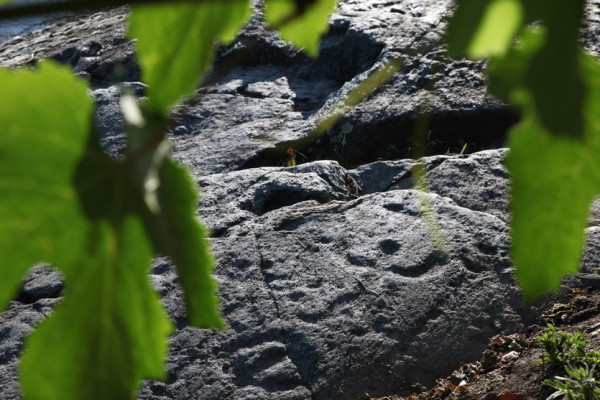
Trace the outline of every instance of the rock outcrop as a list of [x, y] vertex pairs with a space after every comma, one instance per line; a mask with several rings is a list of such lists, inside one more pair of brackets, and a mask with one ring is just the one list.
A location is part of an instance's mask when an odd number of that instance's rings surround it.
[[[231, 329], [219, 333], [185, 330], [186, 341], [191, 340], [202, 355], [174, 375], [175, 381], [199, 397], [266, 398], [355, 398], [367, 391], [370, 395], [390, 393], [415, 382], [430, 382], [456, 365], [458, 357], [477, 358], [487, 338], [506, 330], [522, 328], [527, 316], [516, 289], [513, 285], [506, 222], [493, 214], [505, 215], [505, 203], [487, 203], [486, 183], [494, 188], [494, 198], [502, 198], [507, 179], [501, 164], [505, 150], [496, 150], [461, 158], [438, 156], [427, 160], [432, 193], [423, 193], [410, 188], [410, 166], [405, 161], [370, 164], [348, 172], [332, 161], [315, 162], [294, 168], [261, 168], [208, 176], [200, 180], [205, 196], [201, 210], [210, 227], [214, 229], [213, 248], [219, 261], [218, 274], [224, 311]], [[423, 198], [433, 202], [448, 254], [438, 254], [430, 239], [431, 233], [420, 212]], [[148, 391], [179, 399], [175, 386], [155, 384]], [[358, 182], [376, 191], [355, 198], [352, 190]], [[172, 348], [174, 359], [186, 358], [190, 347]], [[222, 359], [213, 355], [224, 351], [227, 355], [225, 370]], [[216, 378], [213, 389], [203, 383]], [[473, 169], [478, 169], [482, 175], [470, 177]], [[456, 188], [455, 181], [463, 181], [464, 187]], [[462, 201], [458, 205], [448, 194]], [[470, 186], [483, 189], [470, 192]]]
[[[177, 328], [171, 340], [167, 382], [145, 382], [140, 399], [355, 399], [367, 392], [373, 396], [406, 391], [416, 382], [427, 384], [455, 368], [459, 362], [476, 360], [492, 335], [525, 328], [533, 312], [523, 305], [513, 279], [508, 247], [508, 177], [502, 162], [508, 150], [492, 149], [468, 155], [433, 155], [420, 160], [426, 167], [429, 191], [415, 190], [411, 171], [416, 161], [402, 158], [409, 154], [415, 122], [425, 111], [429, 116], [429, 152], [450, 153], [466, 144], [472, 149], [500, 147], [507, 128], [518, 119], [515, 113], [486, 94], [482, 63], [448, 59], [444, 52], [443, 29], [453, 7], [448, 0], [351, 0], [342, 3], [321, 46], [321, 56], [313, 61], [287, 45], [255, 19], [232, 46], [220, 50], [213, 81], [173, 112], [177, 125], [171, 133], [176, 158], [189, 167], [203, 194], [199, 212], [211, 231], [211, 245], [218, 262], [216, 272], [227, 330], [216, 332], [186, 327], [184, 304], [174, 271], [167, 259], [156, 260], [151, 278]], [[122, 145], [122, 121], [118, 112], [119, 85], [126, 85], [143, 97], [131, 42], [124, 38], [126, 9], [98, 13], [15, 38], [0, 46], [0, 64], [13, 67], [46, 57], [72, 65], [77, 73], [90, 81], [98, 105], [96, 120], [107, 150], [116, 155]], [[59, 275], [39, 267], [27, 278], [19, 295], [0, 319], [0, 399], [19, 399], [16, 368], [24, 336], [59, 303], [62, 287]], [[394, 57], [404, 60], [401, 71], [322, 135], [309, 143], [305, 140], [317, 123], [369, 74]], [[285, 169], [285, 148], [299, 149], [301, 165]], [[423, 204], [432, 206], [435, 223], [423, 216]], [[584, 261], [584, 269], [598, 260], [590, 248]], [[229, 62], [243, 55], [247, 62], [230, 69]], [[585, 45], [593, 51], [595, 40], [588, 34]], [[433, 244], [436, 237], [444, 242], [443, 252]]]

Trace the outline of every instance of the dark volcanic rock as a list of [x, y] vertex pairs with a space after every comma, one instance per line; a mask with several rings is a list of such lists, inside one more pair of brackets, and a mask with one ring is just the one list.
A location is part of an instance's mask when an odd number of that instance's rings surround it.
[[63, 281], [59, 273], [56, 272], [49, 268], [39, 267], [35, 267], [29, 274], [26, 280], [23, 284], [19, 299], [25, 303], [34, 303], [41, 299], [48, 299], [57, 298], [62, 295]]
[[[183, 108], [176, 151], [181, 160], [203, 174], [241, 168], [284, 165], [287, 146], [298, 149], [310, 159], [336, 159], [346, 166], [354, 166], [382, 158], [387, 159], [409, 156], [416, 117], [426, 111], [430, 116], [429, 143], [437, 143], [429, 151], [442, 152], [460, 149], [458, 137], [475, 149], [500, 146], [508, 127], [516, 121], [516, 116], [507, 107], [487, 96], [482, 71], [484, 64], [465, 61], [450, 61], [443, 51], [443, 31], [452, 6], [445, 0], [431, 2], [413, 1], [360, 1], [342, 2], [339, 11], [331, 20], [329, 34], [323, 39], [320, 58], [313, 60], [295, 52], [255, 21], [244, 30], [239, 41], [223, 52], [217, 72], [232, 59], [244, 59], [248, 65], [231, 70], [222, 80], [199, 93], [198, 98]], [[389, 59], [401, 59], [403, 66], [398, 74], [357, 107], [347, 110], [342, 119], [319, 138], [310, 134], [320, 120], [337, 108], [348, 92], [356, 89], [370, 74], [386, 65]], [[196, 156], [196, 148], [203, 148], [206, 156], [200, 159]], [[233, 154], [224, 160], [222, 153]]]
[[[515, 115], [503, 105], [487, 96], [482, 71], [484, 63], [449, 60], [443, 50], [443, 30], [452, 8], [448, 0], [427, 2], [411, 0], [393, 2], [378, 0], [341, 2], [339, 12], [330, 20], [330, 32], [322, 41], [320, 57], [313, 60], [281, 41], [256, 18], [242, 31], [239, 39], [232, 45], [220, 50], [216, 69], [210, 78], [211, 84], [197, 92], [193, 98], [183, 103], [174, 113], [175, 123], [172, 130], [176, 156], [199, 176], [252, 167], [285, 165], [285, 151], [290, 145], [310, 160], [335, 158], [347, 167], [378, 160], [409, 156], [416, 117], [425, 111], [430, 115], [429, 152], [459, 151], [464, 142], [469, 150], [500, 146], [507, 127], [516, 121]], [[118, 88], [110, 86], [118, 82], [138, 82], [139, 70], [133, 59], [133, 45], [124, 38], [126, 9], [96, 13], [85, 19], [65, 23], [13, 39], [0, 46], [0, 64], [7, 66], [23, 65], [45, 56], [73, 66], [80, 75], [89, 79], [94, 86], [100, 114], [115, 115]], [[346, 114], [319, 139], [311, 134], [316, 124], [338, 106], [348, 92], [354, 90], [373, 72], [395, 58], [403, 60], [400, 72], [356, 108], [347, 110]], [[113, 133], [121, 125], [101, 121], [101, 131]], [[114, 96], [107, 103], [107, 93]]]
[[[460, 206], [474, 210], [489, 213], [505, 221], [507, 220], [509, 210], [508, 205], [508, 174], [503, 164], [508, 149], [499, 149], [476, 153], [468, 156], [438, 156], [428, 157], [421, 160], [428, 172], [428, 184], [431, 191], [450, 198]], [[365, 194], [391, 190], [412, 188], [414, 186], [411, 169], [417, 163], [413, 160], [403, 160], [399, 161], [382, 161], [368, 164], [349, 172]], [[468, 174], [468, 179], [462, 178]]]
[[216, 174], [200, 178], [199, 185], [203, 193], [203, 219], [213, 231], [213, 236], [220, 236], [228, 228], [276, 209], [304, 201], [313, 200], [319, 203], [326, 203], [337, 200], [346, 200], [358, 197], [359, 189], [351, 176], [337, 162], [329, 161], [323, 161], [286, 169], [266, 167], [246, 170], [236, 173]]
[[[491, 335], [524, 327], [530, 311], [523, 307], [512, 277], [506, 221], [506, 179], [502, 165], [505, 149], [459, 157], [437, 156], [425, 159], [432, 193], [418, 192], [409, 185], [411, 161], [377, 162], [347, 172], [335, 162], [315, 162], [292, 168], [261, 168], [208, 176], [199, 181], [205, 195], [200, 210], [213, 232], [212, 247], [219, 263], [215, 274], [221, 285], [222, 310], [228, 322], [228, 329], [218, 332], [186, 328], [184, 307], [177, 279], [167, 260], [157, 260], [151, 278], [178, 329], [171, 340], [168, 383], [147, 382], [139, 397], [143, 399], [246, 399], [353, 399], [365, 392], [376, 395], [407, 390], [412, 382], [428, 383], [456, 367], [458, 360], [476, 360]], [[13, 355], [8, 365], [15, 365], [21, 337], [42, 318], [14, 320], [21, 312], [6, 315], [0, 327], [24, 327], [5, 337], [0, 346], [8, 346]], [[423, 197], [432, 201], [446, 245], [446, 254], [437, 253], [431, 242], [431, 231], [420, 213]], [[14, 303], [10, 310], [37, 310], [49, 299], [43, 297], [32, 304]], [[26, 282], [24, 291], [40, 278], [38, 272]], [[51, 276], [46, 282], [50, 292], [56, 281]], [[359, 186], [364, 194], [356, 197]]]
[[[462, 156], [434, 155], [421, 160], [427, 171], [429, 192], [415, 190], [411, 175], [415, 160], [388, 161], [409, 155], [417, 120], [427, 114], [428, 153], [449, 153], [501, 145], [506, 130], [517, 118], [510, 109], [487, 95], [482, 72], [486, 64], [446, 58], [442, 31], [453, 8], [449, 0], [351, 0], [340, 3], [340, 13], [330, 19], [330, 32], [322, 41], [320, 58], [313, 60], [284, 43], [255, 18], [232, 46], [221, 48], [209, 84], [173, 110], [172, 137], [175, 157], [189, 167], [203, 194], [199, 210], [212, 232], [210, 240], [218, 263], [216, 271], [227, 329], [217, 332], [188, 328], [181, 290], [169, 260], [157, 259], [150, 277], [177, 329], [171, 340], [167, 382], [145, 382], [140, 399], [355, 399], [367, 392], [373, 396], [406, 391], [416, 382], [427, 384], [455, 369], [459, 362], [477, 359], [491, 335], [522, 328], [533, 311], [524, 307], [514, 284], [508, 249], [508, 177], [502, 163], [507, 151], [499, 148]], [[123, 147], [123, 120], [119, 113], [118, 96], [123, 87], [144, 96], [130, 40], [125, 39], [125, 8], [95, 14], [12, 39], [0, 45], [0, 64], [11, 67], [26, 65], [44, 56], [69, 65], [91, 84], [90, 95], [97, 101], [96, 124], [106, 149], [117, 156]], [[57, 273], [39, 267], [25, 280], [21, 291], [0, 319], [0, 399], [19, 399], [15, 369], [24, 338], [60, 301], [62, 282]], [[341, 120], [320, 137], [310, 136], [316, 124], [372, 73], [392, 59], [402, 59], [402, 68], [392, 79], [342, 116]], [[589, 7], [584, 43], [592, 52], [599, 48], [593, 34], [597, 4]], [[596, 261], [596, 226], [592, 226], [584, 266], [589, 271]], [[300, 151], [296, 159], [305, 164], [284, 169], [288, 146]], [[422, 204], [432, 203], [438, 228], [423, 218]], [[443, 254], [432, 245], [432, 236], [446, 241]], [[595, 207], [591, 224], [597, 225], [599, 207]]]
[[[183, 328], [183, 320], [176, 321], [181, 328], [173, 337], [169, 366], [170, 382], [146, 384], [141, 398], [153, 399], [170, 398], [355, 399], [365, 392], [374, 396], [407, 390], [412, 382], [429, 383], [457, 365], [458, 360], [476, 360], [491, 335], [523, 328], [533, 311], [523, 306], [513, 279], [509, 256], [506, 204], [507, 181], [502, 163], [507, 150], [494, 150], [461, 157], [437, 156], [425, 159], [432, 193], [419, 192], [410, 187], [410, 166], [415, 161], [377, 162], [347, 172], [335, 162], [316, 162], [293, 168], [262, 168], [209, 176], [199, 179], [205, 195], [200, 212], [213, 230], [212, 247], [219, 261], [216, 273], [221, 286], [222, 309], [230, 327], [221, 333]], [[447, 244], [446, 254], [436, 253], [421, 213], [423, 197], [434, 203], [437, 219]], [[166, 302], [168, 310], [181, 318], [181, 297], [171, 290]], [[159, 276], [162, 282], [174, 282], [176, 276], [167, 270]], [[365, 194], [356, 198], [352, 189], [361, 185]], [[585, 260], [587, 270], [593, 265], [593, 259]], [[279, 204], [274, 209], [264, 204]]]
[[109, 11], [96, 13], [73, 21], [59, 23], [35, 32], [15, 37], [5, 42], [0, 44], [0, 65], [8, 67], [15, 67], [34, 62], [43, 58], [49, 58], [59, 62], [71, 65], [78, 74], [89, 79], [93, 84], [105, 84], [117, 81], [130, 81], [139, 79], [139, 68], [132, 62], [133, 48], [130, 42], [124, 38], [127, 14], [125, 9], [118, 9]]

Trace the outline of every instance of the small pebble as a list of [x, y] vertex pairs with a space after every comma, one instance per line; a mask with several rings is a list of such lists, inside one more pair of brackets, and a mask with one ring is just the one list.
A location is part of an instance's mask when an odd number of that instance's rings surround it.
[[519, 353], [516, 351], [512, 351], [502, 356], [501, 360], [506, 363], [514, 360], [518, 358], [519, 357]]

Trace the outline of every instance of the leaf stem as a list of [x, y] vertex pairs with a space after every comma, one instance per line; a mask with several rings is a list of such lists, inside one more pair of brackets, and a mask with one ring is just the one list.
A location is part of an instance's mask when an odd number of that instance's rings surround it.
[[139, 159], [152, 152], [162, 143], [166, 136], [168, 129], [168, 124], [164, 124], [159, 127], [155, 130], [153, 134], [143, 145], [129, 153], [126, 157], [121, 163], [122, 167], [128, 168], [135, 164]]

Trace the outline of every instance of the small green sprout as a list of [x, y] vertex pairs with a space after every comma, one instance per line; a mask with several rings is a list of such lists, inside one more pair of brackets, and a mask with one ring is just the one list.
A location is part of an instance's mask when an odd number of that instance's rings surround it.
[[544, 353], [542, 360], [549, 362], [551, 366], [558, 367], [569, 365], [577, 367], [585, 365], [590, 365], [595, 369], [600, 363], [600, 352], [593, 350], [588, 350], [589, 343], [582, 332], [578, 331], [571, 333], [560, 331], [552, 325], [548, 323], [548, 328], [537, 337], [537, 339]]

